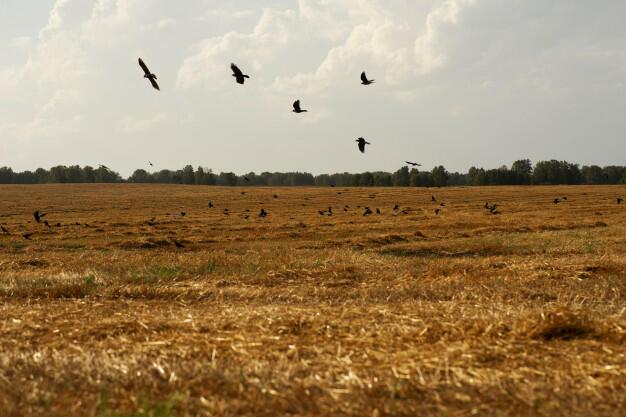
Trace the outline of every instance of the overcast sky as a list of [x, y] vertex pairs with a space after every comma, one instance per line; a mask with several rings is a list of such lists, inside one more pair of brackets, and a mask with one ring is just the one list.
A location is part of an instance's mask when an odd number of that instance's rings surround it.
[[[187, 164], [207, 166], [216, 171], [248, 172], [301, 170], [315, 173], [398, 169], [405, 159], [423, 163], [426, 170], [443, 163], [449, 170], [466, 170], [471, 166], [496, 167], [520, 159], [564, 159], [585, 164], [626, 164], [626, 0], [221, 0], [0, 0], [0, 164], [20, 170], [64, 164], [105, 164], [126, 176], [151, 160], [157, 168], [180, 168]], [[140, 55], [158, 77], [162, 92], [153, 91], [136, 63]], [[244, 87], [236, 84], [230, 74], [229, 62], [235, 62], [252, 77]], [[373, 143], [365, 154], [359, 153], [354, 140], [361, 135]], [[291, 103], [299, 97], [309, 114], [291, 114]], [[377, 82], [370, 87], [360, 86], [359, 74], [363, 69]]]

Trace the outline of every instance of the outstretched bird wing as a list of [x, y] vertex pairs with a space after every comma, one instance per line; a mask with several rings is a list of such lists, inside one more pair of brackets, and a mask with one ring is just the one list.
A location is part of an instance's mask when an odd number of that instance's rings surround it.
[[144, 62], [140, 57], [138, 60], [138, 62], [140, 67], [141, 67], [145, 74], [146, 75], [150, 76], [151, 74], [150, 70], [148, 68]]
[[155, 78], [151, 76], [148, 77], [154, 89], [161, 91], [160, 90], [159, 86]]
[[231, 63], [231, 70], [232, 70], [234, 75], [239, 78], [239, 77], [243, 77], [243, 74], [241, 70], [233, 63]]

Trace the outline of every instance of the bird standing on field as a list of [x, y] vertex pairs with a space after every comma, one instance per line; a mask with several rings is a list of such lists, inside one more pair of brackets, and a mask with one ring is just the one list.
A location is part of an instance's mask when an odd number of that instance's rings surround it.
[[141, 58], [139, 58], [138, 61], [139, 65], [142, 69], [144, 72], [144, 78], [147, 78], [150, 82], [154, 89], [161, 91], [158, 84], [156, 80], [157, 80], [157, 76], [149, 70], [147, 66]]
[[176, 240], [173, 240], [174, 245], [175, 243], [176, 248], [180, 249], [184, 249], [186, 247], [183, 244]]
[[365, 147], [366, 145], [370, 145], [370, 143], [365, 140], [365, 139], [361, 137], [356, 140], [356, 141], [358, 144], [358, 148], [362, 154], [363, 153], [365, 152]]
[[3, 226], [0, 226], [0, 228], [4, 234], [10, 234], [9, 230]]
[[232, 62], [230, 67], [233, 73], [232, 76], [235, 77], [237, 83], [243, 85], [245, 82], [246, 77], [247, 79], [251, 78], [247, 75], [243, 74], [243, 72], [239, 69], [237, 65], [233, 63]]
[[622, 204], [623, 200], [623, 199], [618, 197], [617, 200], [617, 204]]
[[33, 214], [34, 217], [37, 223], [41, 223], [42, 219], [46, 214], [47, 213], [40, 213], [37, 209]]

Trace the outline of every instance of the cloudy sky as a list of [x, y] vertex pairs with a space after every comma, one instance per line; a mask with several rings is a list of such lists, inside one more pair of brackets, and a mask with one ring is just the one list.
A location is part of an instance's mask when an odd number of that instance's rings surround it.
[[[232, 172], [304, 170], [312, 173], [397, 169], [405, 159], [420, 161], [428, 169], [437, 164], [463, 171], [472, 166], [496, 167], [525, 157], [535, 160], [557, 158], [583, 163], [626, 164], [626, 0], [249, 0], [0, 0], [0, 164], [20, 170], [64, 164], [105, 164], [126, 175], [151, 160], [157, 168], [179, 168], [189, 163]], [[140, 55], [157, 75], [163, 91], [153, 91], [136, 63]], [[235, 84], [228, 68], [233, 61], [253, 77], [244, 87]], [[373, 143], [366, 154], [359, 154], [354, 140], [361, 135]], [[297, 116], [289, 110], [297, 97], [310, 112]], [[358, 83], [362, 69], [378, 82], [367, 88]]]

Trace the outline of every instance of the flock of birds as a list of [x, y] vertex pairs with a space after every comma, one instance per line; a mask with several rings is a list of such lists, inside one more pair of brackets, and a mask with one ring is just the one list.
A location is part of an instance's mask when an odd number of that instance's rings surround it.
[[[144, 73], [144, 78], [148, 79], [153, 88], [160, 91], [157, 76], [153, 74], [143, 60], [139, 58], [139, 65]], [[244, 73], [236, 64], [232, 63], [230, 67], [232, 71], [232, 75], [238, 84], [244, 85], [246, 80], [251, 77]], [[36, 210], [33, 214], [36, 223], [45, 225], [48, 229], [54, 227], [44, 218], [48, 214]], [[363, 207], [357, 205], [356, 208], [364, 210], [362, 216], [369, 216], [375, 213], [381, 216], [382, 212], [379, 207], [374, 210], [367, 206]], [[489, 211], [493, 215], [498, 215], [502, 213], [497, 209], [499, 205], [486, 202], [483, 208]], [[360, 152], [364, 154], [366, 146], [372, 144], [362, 137], [359, 137], [356, 141]], [[293, 112], [297, 114], [309, 112], [302, 108], [301, 102], [298, 98], [293, 104]], [[392, 210], [392, 215], [407, 214], [411, 211], [408, 208], [402, 209], [396, 204]], [[368, 78], [365, 72], [361, 72], [361, 84], [367, 86], [372, 84], [376, 81]], [[434, 195], [431, 198], [431, 202], [438, 203], [438, 207], [434, 211], [435, 215], [439, 215], [446, 203], [438, 202]], [[328, 207], [329, 208], [317, 211], [322, 216], [333, 216], [333, 207]], [[265, 218], [270, 214], [262, 207], [257, 217], [261, 218]], [[180, 249], [185, 248], [184, 244], [177, 240], [172, 240], [173, 244]], [[32, 240], [33, 232], [21, 234], [25, 240]], [[567, 196], [552, 200], [555, 205], [567, 200]], [[12, 234], [4, 225], [0, 225], [0, 231], [4, 234]], [[146, 222], [150, 226], [157, 226], [156, 218], [153, 218]], [[405, 161], [406, 165], [417, 166], [421, 166], [421, 164], [409, 161]], [[244, 218], [249, 219], [251, 210], [247, 209]], [[345, 205], [342, 210], [347, 213], [350, 209], [350, 206]], [[228, 208], [224, 208], [223, 215], [229, 215], [230, 212]], [[111, 171], [106, 165], [99, 165], [100, 168]], [[213, 208], [216, 206], [209, 200], [208, 208]], [[617, 204], [622, 204], [624, 200], [621, 198], [617, 198]], [[186, 216], [186, 212], [182, 211], [179, 213], [182, 217]], [[61, 227], [61, 223], [56, 223], [55, 227]], [[148, 161], [149, 166], [154, 166], [152, 162]], [[244, 181], [249, 182], [248, 178], [244, 176]], [[278, 195], [274, 194], [273, 198], [277, 199]], [[91, 227], [87, 224], [84, 224], [85, 227]], [[370, 198], [376, 197], [370, 194]], [[74, 223], [80, 226], [82, 223]]]
[[[33, 212], [33, 217], [36, 223], [41, 224], [49, 229], [62, 227], [62, 223], [57, 223], [53, 225], [45, 218], [48, 214], [37, 210]], [[373, 209], [368, 206], [357, 205], [355, 209], [363, 209], [362, 216], [366, 217], [374, 214], [379, 215], [384, 214], [379, 207]], [[411, 214], [412, 209], [407, 207], [401, 208], [399, 204], [395, 204], [390, 213], [394, 216]], [[498, 204], [486, 202], [483, 207], [492, 215], [499, 215], [502, 213], [498, 209]], [[446, 206], [444, 202], [439, 202], [433, 194], [430, 201], [438, 205], [434, 210], [434, 215], [439, 215], [442, 209]], [[329, 207], [325, 209], [318, 210], [319, 216], [334, 216], [333, 207]], [[264, 219], [269, 215], [268, 211], [263, 208], [261, 208], [258, 214], [259, 218]], [[153, 217], [146, 222], [149, 227], [154, 227], [158, 225], [156, 217]], [[177, 239], [170, 241], [179, 249], [184, 249], [185, 245]], [[5, 225], [0, 225], [0, 231], [7, 236], [12, 234]], [[566, 196], [558, 198], [554, 198], [553, 203], [556, 205], [568, 200]], [[22, 233], [23, 239], [31, 241], [34, 232]], [[250, 218], [250, 209], [246, 209], [243, 218], [247, 220]], [[75, 226], [94, 227], [86, 223], [75, 222]], [[232, 213], [228, 208], [223, 208], [223, 215], [228, 216]], [[210, 200], [207, 205], [209, 209], [215, 208], [217, 206]], [[348, 205], [344, 205], [342, 209], [347, 213], [352, 208]], [[623, 198], [618, 197], [616, 201], [619, 206], [624, 202]], [[184, 217], [188, 214], [184, 211], [179, 211], [180, 217]], [[374, 199], [377, 195], [371, 194], [369, 198]], [[273, 194], [274, 200], [279, 198], [277, 194]], [[336, 194], [342, 194], [341, 191]]]
[[[159, 85], [157, 81], [157, 77], [147, 66], [143, 60], [139, 57], [138, 61], [140, 66], [144, 73], [144, 78], [149, 80], [153, 88], [160, 91]], [[230, 69], [231, 67], [232, 75], [238, 84], [243, 85], [245, 84], [246, 79], [250, 79], [250, 76], [246, 74], [235, 64], [231, 63]], [[300, 98], [292, 104], [293, 109], [292, 112], [298, 114], [305, 113], [309, 111], [302, 108], [301, 102]], [[372, 145], [365, 138], [359, 137], [356, 141], [359, 149], [361, 153], [364, 153], [366, 145]], [[361, 72], [361, 85], [368, 86], [375, 83], [375, 80], [367, 78], [366, 72]], [[413, 166], [421, 166], [421, 164], [414, 162], [405, 161], [406, 164]], [[154, 165], [150, 162], [148, 162], [150, 166]]]

